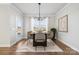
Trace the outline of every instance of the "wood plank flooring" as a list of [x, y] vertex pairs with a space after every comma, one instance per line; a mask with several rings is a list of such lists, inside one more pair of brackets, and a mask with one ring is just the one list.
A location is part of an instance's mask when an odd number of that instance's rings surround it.
[[64, 52], [16, 52], [16, 49], [20, 46], [21, 46], [28, 41], [25, 39], [23, 39], [11, 47], [0, 47], [0, 55], [79, 55], [79, 53], [76, 51], [72, 49], [58, 40], [54, 40], [55, 43], [62, 49], [63, 49]]

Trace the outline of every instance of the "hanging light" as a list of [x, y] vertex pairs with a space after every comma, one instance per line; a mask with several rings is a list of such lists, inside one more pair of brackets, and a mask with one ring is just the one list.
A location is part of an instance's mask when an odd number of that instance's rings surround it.
[[40, 7], [41, 3], [38, 3], [39, 7], [39, 15], [38, 20], [40, 21], [41, 20], [40, 13]]
[[39, 15], [38, 13], [39, 17], [38, 15], [39, 27], [39, 31], [41, 31], [41, 27], [40, 20], [41, 22], [40, 11], [40, 7], [41, 3], [38, 3], [39, 11]]

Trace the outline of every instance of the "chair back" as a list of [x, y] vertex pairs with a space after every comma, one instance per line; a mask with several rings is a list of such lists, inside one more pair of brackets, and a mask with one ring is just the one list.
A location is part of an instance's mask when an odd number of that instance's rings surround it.
[[35, 39], [45, 39], [45, 34], [43, 33], [36, 33], [35, 35]]

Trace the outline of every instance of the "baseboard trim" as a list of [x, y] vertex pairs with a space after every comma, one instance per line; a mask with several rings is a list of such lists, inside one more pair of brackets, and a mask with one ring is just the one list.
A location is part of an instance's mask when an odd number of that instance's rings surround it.
[[23, 38], [21, 39], [16, 42], [14, 42], [13, 45], [12, 43], [10, 47], [12, 47], [16, 45], [23, 40], [27, 39], [25, 38]]
[[60, 39], [58, 40], [71, 48], [76, 51], [79, 52], [79, 50], [71, 45]]
[[0, 44], [0, 47], [10, 47], [10, 44]]
[[14, 45], [15, 43], [16, 45], [16, 40], [15, 42], [10, 44], [10, 47]]

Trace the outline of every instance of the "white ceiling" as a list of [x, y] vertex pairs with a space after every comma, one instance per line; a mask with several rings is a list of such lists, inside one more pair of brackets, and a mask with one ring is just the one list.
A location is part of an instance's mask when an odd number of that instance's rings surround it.
[[[66, 3], [42, 3], [40, 8], [41, 12], [41, 14], [55, 14], [55, 13], [66, 5]], [[39, 10], [38, 8], [38, 4], [36, 3], [15, 3], [15, 6], [19, 8], [24, 14], [38, 14]]]

